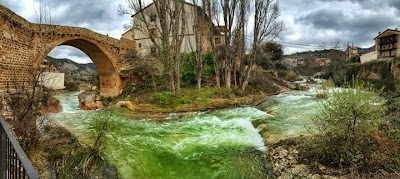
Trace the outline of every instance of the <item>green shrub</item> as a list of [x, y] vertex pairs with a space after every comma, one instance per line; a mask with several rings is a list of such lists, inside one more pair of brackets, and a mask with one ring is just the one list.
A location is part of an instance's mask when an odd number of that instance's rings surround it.
[[191, 98], [187, 96], [184, 96], [182, 97], [178, 100], [179, 105], [180, 104], [189, 104], [193, 101], [192, 100]]
[[157, 98], [159, 103], [164, 105], [173, 104], [174, 102], [174, 94], [172, 92], [166, 91], [168, 92], [161, 92], [156, 94], [156, 98]]
[[388, 117], [388, 120], [398, 128], [400, 128], [400, 87], [398, 86], [397, 86], [395, 91], [393, 92], [389, 95], [387, 97], [386, 103], [387, 109], [386, 113]]
[[[197, 81], [197, 74], [194, 61], [195, 59], [195, 55], [194, 53], [190, 53], [188, 54], [181, 54], [182, 58], [182, 61], [185, 62], [183, 66], [182, 73], [182, 81], [184, 86], [192, 86], [196, 85]], [[207, 83], [206, 78], [213, 74], [214, 74], [214, 64], [212, 58], [212, 54], [210, 53], [206, 53], [204, 54], [203, 55], [203, 66], [201, 78], [204, 83]]]
[[318, 133], [306, 143], [304, 145], [302, 150], [303, 158], [326, 165], [337, 166], [354, 166], [364, 170], [367, 170], [387, 167], [391, 165], [399, 167], [398, 163], [391, 159], [392, 155], [399, 151], [391, 145], [391, 140], [382, 141], [387, 138], [384, 131], [379, 131], [378, 126], [382, 126], [386, 125], [383, 120], [384, 112], [383, 106], [384, 102], [382, 98], [372, 91], [372, 88], [367, 88], [357, 85], [347, 85], [342, 89], [332, 90], [331, 97], [320, 104], [319, 113], [313, 120], [318, 129]]

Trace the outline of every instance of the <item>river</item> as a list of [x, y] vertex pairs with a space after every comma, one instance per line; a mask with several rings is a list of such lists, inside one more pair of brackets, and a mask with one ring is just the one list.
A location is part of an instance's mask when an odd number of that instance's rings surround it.
[[310, 118], [315, 115], [319, 100], [316, 96], [316, 91], [313, 87], [310, 91], [292, 91], [273, 96], [267, 97], [263, 103], [256, 107], [243, 107], [224, 109], [212, 111], [182, 114], [173, 114], [164, 119], [135, 119], [129, 116], [127, 111], [121, 110], [113, 110], [106, 113], [99, 111], [83, 111], [75, 109], [78, 105], [77, 93], [71, 93], [56, 95], [64, 109], [62, 113], [55, 115], [56, 122], [70, 130], [81, 139], [81, 143], [91, 143], [84, 139], [93, 131], [91, 127], [96, 118], [109, 116], [115, 127], [109, 132], [105, 150], [106, 158], [117, 167], [121, 178], [145, 179], [220, 179], [230, 178], [235, 179], [253, 179], [266, 178], [269, 174], [268, 165], [264, 158], [264, 154], [267, 149], [264, 145], [263, 139], [252, 125], [251, 121], [259, 119], [266, 119], [268, 126], [268, 131], [271, 135], [271, 142], [288, 137], [308, 134], [306, 126], [312, 126]]

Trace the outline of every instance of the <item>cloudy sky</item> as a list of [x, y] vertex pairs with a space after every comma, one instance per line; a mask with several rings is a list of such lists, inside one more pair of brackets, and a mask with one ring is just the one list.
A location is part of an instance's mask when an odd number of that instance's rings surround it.
[[[284, 47], [285, 54], [289, 54], [300, 51], [317, 50], [330, 47], [333, 41], [339, 40], [344, 44], [348, 44], [363, 47], [371, 47], [374, 43], [373, 39], [381, 32], [387, 29], [400, 27], [400, 0], [280, 0], [281, 16], [281, 20], [285, 22], [286, 29], [278, 40]], [[56, 13], [55, 24], [85, 27], [97, 32], [119, 39], [124, 31], [123, 24], [128, 23], [130, 19], [129, 16], [122, 17], [117, 14], [118, 4], [125, 4], [125, 0], [48, 0]], [[38, 6], [38, 0], [0, 0], [0, 4], [4, 5], [23, 17], [32, 22], [36, 22], [34, 6]], [[91, 61], [83, 52], [70, 47], [58, 47], [56, 53], [58, 57], [66, 57], [81, 63], [86, 63]]]

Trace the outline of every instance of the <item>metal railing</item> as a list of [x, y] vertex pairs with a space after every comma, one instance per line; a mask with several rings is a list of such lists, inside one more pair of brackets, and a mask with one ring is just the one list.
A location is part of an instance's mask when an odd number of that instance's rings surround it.
[[0, 179], [38, 179], [39, 177], [28, 158], [24, 152], [10, 129], [2, 116], [0, 114], [0, 124], [1, 122], [0, 131]]

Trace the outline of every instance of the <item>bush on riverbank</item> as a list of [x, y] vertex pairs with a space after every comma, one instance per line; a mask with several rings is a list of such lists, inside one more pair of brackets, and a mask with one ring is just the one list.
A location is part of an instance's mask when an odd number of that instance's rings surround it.
[[386, 103], [387, 109], [386, 114], [388, 121], [392, 123], [395, 127], [400, 128], [400, 86], [397, 86], [395, 91], [391, 93], [389, 94], [391, 95], [386, 96]]
[[105, 146], [107, 142], [107, 133], [114, 129], [112, 118], [111, 120], [112, 113], [108, 111], [102, 111], [92, 116], [96, 119], [90, 124], [92, 143], [87, 147], [82, 147], [72, 156], [66, 161], [63, 167], [58, 174], [58, 178], [89, 178], [89, 176], [94, 176], [94, 178], [114, 178], [118, 176], [116, 167], [111, 164], [103, 157], [103, 153]]
[[331, 98], [322, 103], [320, 107], [318, 116], [313, 120], [317, 127], [319, 132], [314, 136], [302, 144], [301, 151], [302, 158], [307, 162], [312, 163], [320, 163], [327, 166], [346, 168], [350, 167], [366, 171], [376, 171], [381, 168], [388, 171], [400, 169], [400, 148], [398, 134], [387, 122], [383, 120], [384, 116], [383, 100], [369, 88], [370, 91], [364, 91], [367, 89], [357, 84], [355, 85], [347, 85], [345, 89], [333, 91]]

